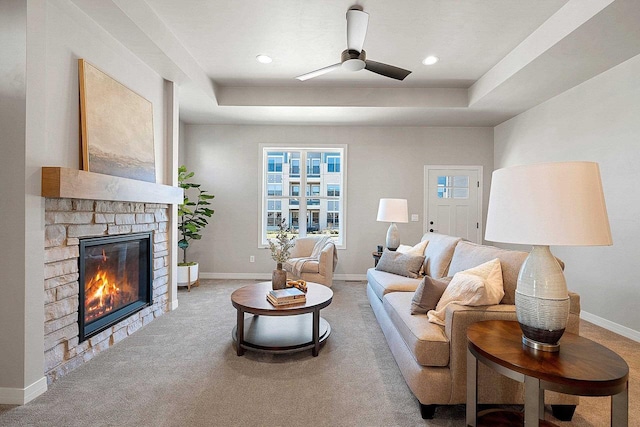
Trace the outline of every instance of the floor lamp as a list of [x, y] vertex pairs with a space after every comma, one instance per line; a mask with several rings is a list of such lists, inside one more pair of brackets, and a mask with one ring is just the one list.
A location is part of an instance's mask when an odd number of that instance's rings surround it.
[[493, 171], [487, 218], [485, 240], [496, 242], [533, 245], [533, 248], [523, 264], [519, 273], [515, 295], [516, 314], [523, 333], [523, 343], [538, 350], [559, 351], [558, 341], [564, 332], [569, 314], [569, 297], [562, 268], [550, 251], [549, 246], [564, 245], [611, 245], [612, 241], [598, 164], [591, 162], [564, 162], [517, 166]]

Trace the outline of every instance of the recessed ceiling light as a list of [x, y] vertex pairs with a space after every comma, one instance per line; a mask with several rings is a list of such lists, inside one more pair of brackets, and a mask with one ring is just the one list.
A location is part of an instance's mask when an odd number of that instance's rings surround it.
[[425, 65], [432, 65], [438, 62], [439, 60], [439, 58], [435, 56], [428, 56], [421, 62]]
[[261, 63], [266, 64], [267, 64], [272, 62], [272, 58], [266, 55], [262, 54], [256, 56], [256, 60]]

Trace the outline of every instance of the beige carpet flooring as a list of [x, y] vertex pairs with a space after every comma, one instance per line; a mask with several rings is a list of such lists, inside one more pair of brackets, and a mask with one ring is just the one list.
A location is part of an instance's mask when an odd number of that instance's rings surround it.
[[[251, 281], [205, 280], [200, 287], [180, 291], [178, 309], [161, 317], [53, 384], [47, 392], [24, 406], [0, 406], [0, 426], [464, 426], [464, 406], [438, 407], [434, 420], [421, 420], [418, 403], [405, 384], [367, 301], [364, 282], [337, 281], [334, 285], [334, 301], [321, 314], [332, 326], [331, 336], [316, 359], [308, 352], [286, 355], [268, 355], [252, 352], [237, 358], [231, 337], [231, 331], [235, 323], [235, 312], [230, 302], [231, 291]], [[631, 368], [629, 426], [640, 425], [640, 344], [583, 321], [581, 334], [609, 347], [625, 358]], [[559, 425], [592, 426], [609, 426], [609, 398], [582, 398], [572, 423], [557, 422], [549, 413], [546, 417]]]

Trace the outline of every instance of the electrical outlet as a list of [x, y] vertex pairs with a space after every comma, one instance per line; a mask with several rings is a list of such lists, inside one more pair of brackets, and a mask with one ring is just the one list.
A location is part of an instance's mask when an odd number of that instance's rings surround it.
[[255, 261], [255, 256], [251, 255], [253, 256], [250, 256], [250, 263], [254, 263]]
[[412, 214], [411, 217], [411, 221], [414, 222], [418, 222], [419, 220], [419, 215], [417, 214]]

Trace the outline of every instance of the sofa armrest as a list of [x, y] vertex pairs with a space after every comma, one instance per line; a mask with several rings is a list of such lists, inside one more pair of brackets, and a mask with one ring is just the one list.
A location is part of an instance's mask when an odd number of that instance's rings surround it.
[[335, 248], [333, 243], [329, 243], [324, 246], [321, 252], [319, 260], [319, 274], [326, 277], [332, 276], [335, 268], [333, 264], [334, 258], [334, 252]]
[[[474, 323], [487, 320], [506, 320], [517, 321], [515, 305], [507, 304], [502, 304], [487, 306], [463, 306], [451, 303], [447, 308], [445, 314], [445, 333], [450, 342], [450, 366], [452, 381], [452, 401], [464, 401], [464, 395], [466, 391], [466, 365], [467, 343], [467, 328]], [[578, 294], [569, 291], [570, 303], [570, 311], [566, 331], [579, 335], [580, 298]], [[490, 382], [484, 385], [491, 389]]]
[[451, 395], [452, 401], [465, 401], [466, 391], [466, 368], [467, 346], [467, 328], [472, 324], [480, 321], [491, 320], [505, 320], [516, 321], [515, 305], [505, 304], [500, 304], [488, 306], [463, 306], [455, 304], [451, 304], [446, 308], [445, 319], [445, 333], [450, 342], [450, 359], [449, 366], [451, 374], [452, 384]]

